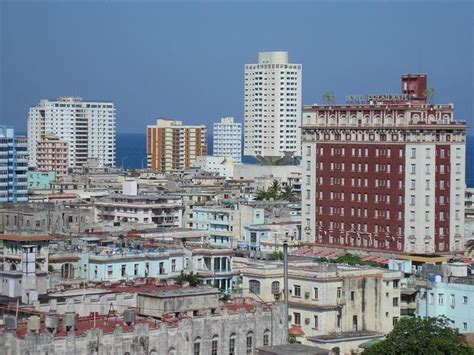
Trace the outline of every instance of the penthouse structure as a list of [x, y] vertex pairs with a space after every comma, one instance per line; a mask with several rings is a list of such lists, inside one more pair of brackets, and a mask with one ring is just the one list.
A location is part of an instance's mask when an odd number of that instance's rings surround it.
[[197, 156], [203, 155], [207, 155], [207, 133], [205, 125], [183, 125], [181, 121], [169, 119], [158, 118], [156, 125], [151, 125], [147, 126], [147, 145], [148, 167], [157, 172], [168, 172], [174, 170], [178, 170], [187, 168], [195, 162]]
[[[67, 155], [68, 167], [72, 168], [81, 167], [86, 163], [88, 158], [96, 158], [99, 166], [115, 166], [116, 129], [115, 122], [115, 108], [113, 102], [97, 102], [85, 101], [78, 97], [61, 97], [56, 100], [41, 100], [39, 104], [30, 108], [28, 118], [28, 138], [29, 166], [37, 168], [39, 163], [43, 169], [46, 160], [53, 159], [46, 154], [41, 146], [46, 143], [39, 144], [49, 134], [54, 134], [63, 142], [67, 143], [68, 157]], [[38, 153], [43, 153], [42, 158], [38, 162]]]
[[13, 128], [4, 126], [0, 126], [0, 202], [24, 202], [28, 201], [28, 178], [27, 174], [28, 168], [28, 157], [27, 142], [26, 138], [16, 136]]
[[423, 74], [408, 74], [402, 76], [402, 94], [355, 96], [348, 97], [345, 105], [308, 105], [303, 108], [302, 211], [304, 239], [322, 246], [423, 254], [451, 252], [463, 249], [466, 127], [465, 122], [455, 121], [453, 104], [433, 104], [428, 101], [427, 75]]

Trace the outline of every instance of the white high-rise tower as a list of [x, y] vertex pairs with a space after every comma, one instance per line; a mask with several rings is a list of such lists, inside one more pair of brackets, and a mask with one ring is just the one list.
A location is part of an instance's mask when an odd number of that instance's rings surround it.
[[37, 168], [39, 159], [38, 142], [43, 141], [48, 134], [53, 134], [68, 145], [68, 167], [79, 167], [86, 163], [88, 158], [96, 158], [100, 166], [115, 166], [116, 128], [115, 108], [113, 102], [87, 102], [77, 97], [62, 97], [55, 100], [41, 100], [39, 104], [29, 109], [28, 124], [28, 136], [29, 166]]
[[283, 164], [292, 158], [301, 156], [301, 106], [302, 84], [302, 65], [288, 63], [288, 52], [260, 52], [258, 56], [258, 64], [246, 64], [245, 69], [245, 116], [244, 155], [254, 157], [265, 164]]

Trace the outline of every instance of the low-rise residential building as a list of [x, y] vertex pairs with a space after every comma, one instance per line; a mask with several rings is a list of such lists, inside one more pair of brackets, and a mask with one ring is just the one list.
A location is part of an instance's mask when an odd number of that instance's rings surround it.
[[154, 249], [150, 249], [146, 251], [140, 250], [130, 250], [105, 248], [99, 252], [86, 252], [81, 254], [80, 267], [81, 265], [81, 277], [90, 281], [97, 282], [125, 280], [147, 277], [153, 277], [161, 279], [172, 278], [178, 276], [184, 269], [184, 255], [183, 251], [165, 251], [161, 252]]
[[42, 190], [51, 188], [51, 183], [56, 180], [56, 175], [54, 171], [28, 171], [28, 188], [31, 190]]
[[157, 226], [182, 227], [182, 216], [184, 208], [181, 199], [177, 197], [161, 195], [128, 195], [114, 194], [107, 197], [98, 199], [94, 202], [97, 212], [97, 218], [101, 221], [112, 221], [116, 222], [125, 221], [133, 221], [141, 223], [153, 223]]
[[469, 275], [467, 265], [460, 263], [449, 264], [449, 274], [454, 276], [429, 276], [425, 287], [421, 287], [418, 299], [418, 303], [416, 315], [419, 317], [432, 317], [445, 316], [452, 321], [452, 325], [458, 329], [461, 333], [470, 333], [474, 332], [474, 275]]
[[[391, 330], [400, 317], [400, 272], [383, 269], [333, 264], [296, 261], [289, 264], [289, 321], [290, 333], [296, 336], [297, 341], [342, 353], [348, 353], [362, 343], [374, 338], [380, 338]], [[241, 271], [243, 295], [251, 297], [252, 295], [267, 302], [283, 299], [283, 270], [282, 263], [252, 261]]]
[[211, 285], [217, 288], [222, 292], [229, 292], [232, 290], [236, 273], [233, 269], [232, 258], [234, 253], [232, 249], [194, 249], [192, 252], [192, 268], [199, 278], [204, 284]]
[[233, 171], [235, 162], [234, 158], [225, 156], [200, 156], [196, 158], [195, 166], [200, 168], [203, 172], [215, 174], [219, 176], [229, 178], [233, 177]]
[[235, 246], [237, 241], [242, 239], [244, 232], [244, 226], [251, 224], [260, 224], [264, 222], [264, 210], [247, 205], [236, 203], [226, 205], [206, 206], [194, 206], [192, 220], [194, 229], [209, 231], [209, 243], [214, 245]]
[[298, 245], [298, 241], [301, 241], [301, 223], [294, 221], [281, 221], [283, 222], [267, 223], [256, 225], [248, 225], [244, 226], [244, 236], [243, 240], [238, 242], [238, 249], [246, 249], [256, 251], [271, 252], [275, 250], [282, 250], [284, 241], [286, 241], [294, 247], [294, 246]]

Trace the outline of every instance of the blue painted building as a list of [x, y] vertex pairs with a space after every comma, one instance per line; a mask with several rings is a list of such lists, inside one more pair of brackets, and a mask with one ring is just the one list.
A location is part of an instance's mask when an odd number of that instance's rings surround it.
[[432, 317], [445, 316], [451, 320], [456, 328], [462, 333], [474, 332], [474, 277], [454, 277], [452, 276], [440, 281], [440, 277], [436, 277], [437, 281], [429, 282], [430, 286], [426, 288], [421, 288], [416, 315], [420, 317]]
[[124, 252], [120, 251], [107, 250], [100, 253], [87, 252], [81, 254], [80, 266], [81, 276], [89, 281], [97, 282], [110, 281], [129, 280], [142, 277], [173, 278], [179, 275], [185, 268], [185, 259], [184, 252], [180, 251], [151, 252], [133, 251]]
[[236, 203], [224, 206], [196, 206], [193, 208], [192, 221], [192, 229], [205, 230], [209, 231], [209, 244], [230, 247], [235, 245], [237, 241], [242, 239], [244, 234], [244, 226], [252, 224], [262, 224], [264, 221], [264, 210], [260, 208], [255, 208], [251, 206]]
[[27, 176], [28, 166], [28, 160], [27, 137], [15, 137], [14, 129], [4, 126], [0, 126], [0, 202], [28, 202], [28, 180]]
[[31, 189], [50, 189], [51, 184], [55, 179], [55, 172], [51, 171], [46, 172], [44, 171], [29, 171], [28, 174], [28, 187]]

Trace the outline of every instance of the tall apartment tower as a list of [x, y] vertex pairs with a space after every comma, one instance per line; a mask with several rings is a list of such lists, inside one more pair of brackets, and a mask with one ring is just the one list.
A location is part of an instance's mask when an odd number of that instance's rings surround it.
[[292, 158], [301, 156], [301, 106], [302, 84], [302, 64], [289, 64], [287, 52], [260, 52], [258, 56], [258, 64], [246, 64], [245, 69], [245, 124], [244, 155], [256, 157], [261, 163], [273, 165], [283, 164]]
[[162, 118], [158, 118], [156, 125], [151, 125], [147, 126], [147, 146], [148, 168], [158, 172], [166, 172], [188, 168], [191, 164], [195, 162], [197, 156], [203, 155], [207, 155], [207, 133], [205, 125], [183, 125], [181, 121]]
[[242, 137], [241, 124], [234, 121], [234, 117], [224, 117], [218, 122], [213, 124], [213, 156], [232, 157], [235, 163], [241, 163], [242, 149], [241, 145]]
[[37, 142], [36, 150], [37, 158], [37, 171], [50, 171], [54, 172], [56, 178], [61, 178], [66, 176], [68, 172], [68, 145], [66, 141], [59, 139], [56, 135], [47, 133], [42, 139]]
[[0, 202], [28, 202], [28, 179], [27, 175], [28, 169], [28, 158], [27, 141], [26, 137], [19, 137], [15, 136], [14, 129], [6, 126], [0, 126]]
[[430, 254], [456, 251], [463, 249], [464, 216], [466, 122], [454, 121], [453, 104], [430, 104], [424, 96], [427, 85], [427, 76], [423, 74], [408, 74], [402, 76], [402, 94], [376, 95], [349, 97], [346, 105], [313, 105], [303, 107], [303, 152], [302, 163], [303, 183], [302, 187], [303, 231], [305, 240], [324, 246], [384, 251], [388, 253], [394, 252]]
[[96, 158], [100, 166], [115, 166], [116, 136], [116, 114], [113, 102], [89, 102], [77, 97], [61, 97], [56, 100], [41, 100], [39, 104], [29, 109], [28, 126], [28, 147], [30, 155], [29, 163], [30, 167], [38, 167], [38, 142], [44, 140], [47, 134], [53, 134], [68, 145], [68, 168], [80, 167], [86, 163], [88, 158]]

